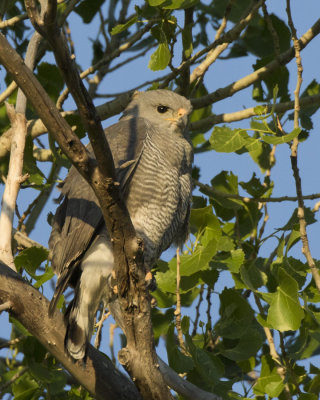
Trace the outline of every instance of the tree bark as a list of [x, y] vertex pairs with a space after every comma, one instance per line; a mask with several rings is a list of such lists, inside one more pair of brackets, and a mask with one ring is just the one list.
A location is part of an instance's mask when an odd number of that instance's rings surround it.
[[133, 383], [126, 377], [121, 372], [117, 371], [109, 358], [103, 355], [92, 346], [89, 347], [87, 360], [85, 366], [80, 362], [75, 362], [66, 355], [64, 349], [64, 339], [66, 331], [62, 313], [56, 311], [51, 319], [48, 315], [49, 302], [38, 290], [34, 288], [19, 275], [0, 262], [0, 278], [1, 282], [0, 293], [0, 304], [10, 304], [9, 313], [15, 318], [46, 348], [53, 354], [79, 383], [89, 391], [93, 396], [99, 400], [137, 400], [141, 399], [139, 392]]

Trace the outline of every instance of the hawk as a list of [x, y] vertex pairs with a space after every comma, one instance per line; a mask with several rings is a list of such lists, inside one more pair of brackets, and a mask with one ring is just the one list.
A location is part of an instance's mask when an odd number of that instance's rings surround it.
[[[191, 103], [186, 98], [168, 90], [155, 90], [135, 93], [119, 121], [104, 131], [113, 156], [117, 180], [137, 235], [144, 240], [144, 261], [147, 268], [151, 269], [163, 251], [173, 243], [180, 245], [187, 239], [192, 189], [191, 171], [193, 158], [193, 151], [187, 132], [188, 116], [192, 110]], [[59, 298], [68, 285], [74, 288], [74, 298], [70, 303], [65, 314], [67, 329], [65, 340], [65, 351], [75, 360], [85, 358], [87, 346], [90, 341], [93, 329], [94, 317], [102, 301], [105, 305], [111, 304], [113, 295], [111, 279], [114, 262], [112, 247], [99, 204], [93, 189], [73, 166], [61, 186], [61, 202], [56, 212], [49, 241], [53, 269], [58, 276], [55, 292], [50, 304], [49, 315], [53, 313]], [[93, 157], [92, 148], [89, 144], [88, 150]]]

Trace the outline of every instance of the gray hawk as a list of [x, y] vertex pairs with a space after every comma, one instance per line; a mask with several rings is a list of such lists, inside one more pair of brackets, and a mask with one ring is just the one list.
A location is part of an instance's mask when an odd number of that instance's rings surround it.
[[[132, 100], [125, 110], [119, 122], [107, 128], [105, 132], [114, 160], [117, 180], [137, 235], [144, 240], [144, 261], [147, 268], [151, 269], [163, 251], [173, 243], [180, 245], [187, 239], [192, 187], [191, 171], [193, 158], [193, 151], [187, 133], [188, 116], [192, 109], [190, 102], [185, 98], [167, 89], [135, 93]], [[60, 204], [55, 215], [49, 243], [53, 268], [58, 277], [55, 292], [50, 304], [49, 315], [53, 313], [59, 298], [68, 285], [74, 288], [74, 298], [70, 303], [65, 314], [67, 329], [65, 340], [66, 352], [74, 359], [85, 359], [87, 346], [92, 336], [94, 318], [100, 304], [110, 305], [114, 296], [111, 285], [111, 275], [114, 265], [112, 247], [99, 204], [93, 190], [73, 166], [64, 182], [60, 186], [62, 194]], [[94, 156], [90, 144], [87, 149]]]

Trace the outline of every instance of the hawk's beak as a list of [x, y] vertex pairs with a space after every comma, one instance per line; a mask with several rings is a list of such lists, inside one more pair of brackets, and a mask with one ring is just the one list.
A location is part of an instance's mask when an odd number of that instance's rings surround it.
[[174, 122], [175, 124], [181, 128], [185, 128], [187, 126], [188, 118], [188, 110], [187, 110], [184, 108], [179, 108], [173, 118], [166, 118], [166, 120]]

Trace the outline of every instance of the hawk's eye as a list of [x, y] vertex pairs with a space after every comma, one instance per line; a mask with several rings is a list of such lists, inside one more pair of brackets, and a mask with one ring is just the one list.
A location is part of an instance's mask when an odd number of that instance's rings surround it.
[[160, 104], [157, 108], [157, 111], [160, 113], [166, 113], [168, 111], [169, 107], [161, 105]]

